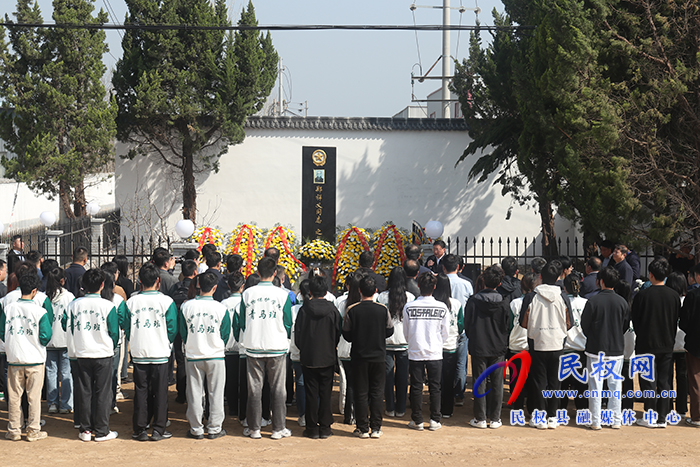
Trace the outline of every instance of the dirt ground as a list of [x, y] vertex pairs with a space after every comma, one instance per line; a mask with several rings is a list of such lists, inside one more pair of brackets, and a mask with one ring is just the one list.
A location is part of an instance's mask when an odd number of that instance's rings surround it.
[[[188, 427], [185, 415], [186, 405], [174, 403], [175, 387], [171, 385], [170, 399], [171, 439], [158, 442], [137, 442], [131, 440], [132, 400], [119, 401], [120, 413], [111, 416], [111, 429], [119, 431], [119, 439], [103, 443], [79, 441], [70, 415], [48, 415], [45, 404], [42, 412], [49, 438], [35, 443], [6, 441], [7, 412], [5, 403], [0, 403], [0, 466], [120, 466], [189, 466], [193, 465], [226, 466], [381, 466], [498, 465], [537, 466], [586, 464], [591, 466], [662, 465], [682, 466], [696, 464], [700, 458], [700, 430], [681, 424], [663, 429], [650, 429], [634, 426], [614, 430], [607, 428], [597, 432], [578, 426], [563, 426], [551, 431], [509, 425], [509, 411], [504, 408], [502, 415], [504, 426], [497, 430], [472, 428], [467, 424], [473, 415], [469, 393], [464, 407], [456, 407], [454, 417], [444, 421], [442, 430], [417, 432], [407, 428], [410, 411], [402, 418], [385, 417], [383, 426], [384, 436], [380, 439], [359, 439], [352, 435], [353, 427], [342, 424], [342, 415], [335, 414], [334, 436], [326, 440], [312, 440], [302, 437], [302, 428], [298, 426], [295, 406], [288, 409], [287, 425], [293, 433], [292, 437], [276, 441], [271, 439], [269, 427], [263, 429], [263, 439], [255, 440], [243, 437], [240, 422], [228, 416], [223, 424], [229, 435], [216, 440], [194, 440], [184, 437]], [[129, 396], [133, 395], [132, 384], [126, 384], [122, 390]], [[573, 401], [569, 406], [569, 415], [575, 420]], [[642, 405], [636, 404], [637, 418], [641, 417]], [[424, 414], [428, 411], [426, 390], [424, 397]]]

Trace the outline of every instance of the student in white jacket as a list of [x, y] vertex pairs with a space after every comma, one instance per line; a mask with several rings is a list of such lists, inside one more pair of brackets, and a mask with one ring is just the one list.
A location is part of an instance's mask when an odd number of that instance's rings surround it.
[[123, 322], [123, 328], [130, 345], [133, 364], [134, 392], [133, 422], [134, 432], [132, 436], [134, 440], [145, 441], [149, 439], [146, 429], [149, 421], [149, 403], [153, 416], [151, 440], [156, 441], [169, 438], [173, 435], [166, 430], [168, 406], [168, 361], [177, 331], [177, 308], [172, 298], [160, 292], [160, 273], [154, 264], [147, 263], [139, 270], [139, 278], [141, 285], [141, 292], [132, 296], [127, 302]]
[[44, 363], [46, 359], [46, 345], [52, 337], [51, 320], [46, 310], [32, 301], [37, 292], [40, 282], [37, 274], [24, 274], [19, 280], [21, 298], [0, 310], [0, 336], [6, 343], [6, 351], [8, 366], [7, 389], [11, 396], [8, 402], [9, 423], [6, 438], [12, 440], [21, 440], [22, 415], [21, 402], [22, 395], [26, 391], [29, 404], [29, 414], [27, 422], [27, 441], [36, 441], [47, 437], [47, 433], [42, 431], [40, 425], [41, 397], [44, 375]]
[[108, 441], [117, 437], [117, 432], [109, 430], [109, 416], [113, 395], [112, 386], [112, 366], [114, 353], [119, 337], [119, 320], [116, 308], [112, 302], [104, 299], [99, 295], [104, 286], [105, 274], [99, 269], [90, 269], [83, 274], [82, 281], [86, 295], [71, 302], [66, 310], [67, 326], [71, 333], [78, 364], [76, 391], [79, 395], [80, 413], [80, 439], [85, 442], [90, 441], [93, 433], [96, 441]]
[[449, 336], [449, 326], [450, 312], [445, 304], [436, 300], [432, 295], [437, 282], [436, 276], [431, 273], [424, 273], [419, 276], [417, 281], [422, 295], [404, 307], [403, 314], [403, 326], [408, 345], [412, 421], [409, 422], [409, 427], [421, 431], [423, 430], [423, 421], [422, 410], [424, 376], [427, 370], [430, 399], [430, 423], [429, 428], [432, 432], [441, 428], [441, 388], [443, 345]]
[[231, 322], [226, 307], [213, 299], [219, 279], [212, 272], [205, 272], [194, 279], [199, 295], [194, 299], [182, 304], [179, 322], [180, 334], [184, 342], [187, 370], [187, 418], [190, 425], [187, 436], [194, 439], [204, 439], [204, 430], [202, 419], [204, 410], [203, 401], [204, 378], [207, 380], [207, 395], [210, 407], [207, 427], [208, 439], [215, 439], [227, 435], [222, 426], [225, 415], [224, 410], [225, 368], [225, 346], [231, 332]]

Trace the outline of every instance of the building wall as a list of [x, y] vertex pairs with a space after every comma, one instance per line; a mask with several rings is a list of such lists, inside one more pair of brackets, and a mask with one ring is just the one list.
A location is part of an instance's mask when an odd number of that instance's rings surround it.
[[[387, 221], [410, 229], [412, 219], [424, 225], [429, 220], [440, 220], [445, 226], [444, 236], [529, 237], [538, 237], [540, 229], [539, 215], [534, 209], [517, 205], [500, 193], [500, 186], [493, 186], [493, 177], [485, 184], [466, 180], [473, 163], [472, 158], [456, 166], [456, 162], [470, 141], [466, 131], [418, 131], [267, 129], [247, 128], [245, 142], [232, 147], [220, 158], [220, 173], [206, 172], [197, 177], [198, 224], [218, 227], [229, 233], [239, 222], [253, 222], [264, 228], [279, 224], [291, 226], [297, 234], [301, 234], [301, 178], [303, 146], [337, 147], [337, 224], [377, 228]], [[181, 185], [163, 171], [156, 157], [138, 157], [130, 162], [118, 157], [116, 164], [116, 202], [125, 217], [136, 210], [137, 198], [147, 201], [164, 219], [163, 224], [172, 231], [176, 222], [181, 218]], [[559, 220], [559, 229], [571, 229], [570, 224]], [[127, 148], [117, 147], [117, 154], [124, 154]], [[506, 220], [506, 214], [512, 205], [511, 219]]]

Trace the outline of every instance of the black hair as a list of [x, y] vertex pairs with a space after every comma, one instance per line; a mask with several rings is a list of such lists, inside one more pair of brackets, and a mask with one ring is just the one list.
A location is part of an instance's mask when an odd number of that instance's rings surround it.
[[23, 296], [29, 295], [34, 290], [39, 288], [40, 282], [38, 275], [26, 274], [19, 278], [19, 287]]
[[266, 249], [264, 253], [264, 257], [272, 258], [274, 260], [275, 264], [279, 261], [280, 255], [280, 250], [275, 247], [270, 247]]
[[43, 275], [47, 275], [48, 272], [56, 268], [60, 267], [59, 262], [54, 259], [45, 259], [41, 265], [40, 269]]
[[218, 279], [214, 273], [207, 271], [202, 274], [198, 275], [195, 279], [198, 288], [201, 294], [208, 293], [217, 285]]
[[517, 259], [511, 256], [506, 256], [501, 262], [501, 266], [503, 270], [505, 275], [509, 276], [513, 276], [517, 273], [518, 269], [518, 263]]
[[566, 255], [562, 255], [560, 256], [559, 256], [558, 260], [561, 264], [562, 268], [562, 272], [568, 269], [573, 265], [572, 261], [570, 257]]
[[281, 287], [282, 285], [280, 278], [276, 275], [272, 278], [272, 284], [276, 287]]
[[303, 279], [299, 285], [299, 291], [303, 298], [303, 301], [307, 301], [311, 298], [310, 291], [310, 283], [309, 279]]
[[88, 250], [84, 247], [77, 247], [73, 252], [72, 258], [74, 263], [82, 262], [83, 260], [87, 259], [88, 255]]
[[250, 275], [246, 278], [244, 289], [245, 290], [257, 285], [261, 282], [261, 278], [259, 274], [258, 273], [254, 273]]
[[309, 289], [312, 297], [317, 298], [323, 298], [327, 294], [328, 290], [326, 281], [323, 277], [317, 276], [313, 276], [309, 281]]
[[117, 276], [116, 275], [118, 271], [118, 267], [116, 263], [112, 262], [104, 262], [100, 267], [100, 269], [112, 275], [113, 279]]
[[547, 285], [555, 285], [557, 281], [561, 275], [562, 271], [561, 264], [558, 260], [553, 260], [545, 265], [541, 272], [542, 282]]
[[407, 276], [405, 270], [401, 267], [395, 267], [390, 273], [388, 279], [388, 308], [392, 317], [401, 321], [403, 309], [407, 301], [406, 292], [406, 284]]
[[433, 241], [433, 246], [439, 246], [444, 249], [446, 248], [446, 243], [442, 240], [438, 240], [440, 239]]
[[184, 261], [181, 265], [181, 271], [184, 277], [190, 278], [190, 277], [194, 276], [197, 270], [197, 263], [193, 260], [190, 260], [192, 259]]
[[346, 303], [346, 307], [350, 306], [361, 301], [360, 286], [360, 282], [366, 275], [356, 271], [357, 272], [352, 272], [347, 275], [345, 281], [345, 287], [348, 292], [348, 295]]
[[580, 282], [577, 276], [573, 274], [569, 274], [571, 275], [566, 276], [564, 280], [564, 286], [568, 294], [569, 294], [575, 297], [579, 296], [580, 290]]
[[26, 261], [21, 261], [23, 262], [19, 262], [15, 265], [15, 269], [14, 271], [15, 275], [18, 280], [24, 275], [29, 274], [33, 274], [38, 276], [37, 269], [35, 265], [31, 263]]
[[104, 286], [101, 292], [101, 296], [105, 299], [111, 301], [113, 300], [115, 294], [114, 291], [115, 284], [114, 279], [114, 275], [109, 272], [103, 270], [105, 279], [104, 282]]
[[81, 278], [83, 287], [87, 293], [96, 293], [99, 291], [100, 287], [105, 281], [105, 273], [101, 269], [95, 268], [91, 268], [84, 273]]
[[273, 258], [269, 257], [262, 257], [258, 262], [257, 268], [258, 272], [262, 278], [270, 278], [275, 274], [276, 262]]
[[620, 253], [626, 256], [629, 252], [629, 249], [623, 244], [616, 244], [614, 248], [615, 249], [620, 251]]
[[405, 247], [405, 255], [408, 261], [409, 260], [416, 260], [416, 261], [420, 258], [422, 251], [421, 247], [420, 246], [414, 244], [410, 244]]
[[18, 234], [11, 236], [11, 243], [13, 243], [17, 240], [22, 240], [22, 235]]
[[648, 269], [650, 273], [654, 275], [654, 277], [657, 281], [661, 281], [665, 280], [668, 275], [670, 268], [669, 261], [662, 257], [654, 260], [650, 263]]
[[139, 279], [143, 287], [150, 288], [154, 286], [160, 276], [160, 274], [156, 266], [150, 263], [147, 263], [142, 266], [139, 271]]
[[205, 259], [207, 255], [217, 251], [216, 245], [215, 245], [211, 243], [206, 243], [208, 244], [203, 245], [201, 251], [202, 255]]
[[539, 280], [539, 275], [532, 272], [527, 272], [523, 277], [521, 281], [521, 290], [523, 294], [526, 294], [532, 292], [538, 284]]
[[162, 249], [155, 252], [153, 256], [153, 262], [157, 268], [163, 268], [171, 257], [171, 255], [166, 249]]
[[0, 269], [2, 269], [5, 264], [6, 266], [6, 261], [1, 259], [0, 260]]
[[199, 252], [195, 249], [190, 249], [185, 252], [185, 253], [182, 257], [183, 260], [197, 260], [200, 256]]
[[442, 302], [446, 305], [448, 309], [451, 309], [451, 305], [450, 301], [451, 295], [451, 285], [449, 279], [445, 273], [441, 273], [437, 275], [437, 279], [435, 287], [432, 296], [438, 301]]
[[700, 275], [700, 263], [698, 263], [691, 268], [690, 272], [695, 275]]
[[360, 282], [360, 291], [363, 297], [370, 297], [375, 294], [377, 289], [375, 279], [370, 276], [364, 276]]
[[484, 284], [486, 288], [494, 289], [499, 286], [504, 276], [504, 272], [502, 268], [494, 265], [486, 269], [482, 275], [483, 276]]
[[222, 255], [217, 250], [206, 255], [205, 261], [207, 266], [210, 268], [214, 268], [222, 262]]
[[227, 257], [226, 266], [229, 273], [232, 273], [240, 270], [243, 264], [243, 259], [240, 255], [236, 254], [232, 254]]
[[597, 279], [603, 282], [606, 288], [610, 288], [615, 289], [620, 280], [620, 275], [618, 271], [612, 266], [607, 267], [602, 269], [597, 275]]
[[632, 300], [632, 290], [631, 286], [627, 281], [623, 280], [619, 280], [617, 284], [614, 287], [614, 292], [623, 298], [630, 304]]
[[665, 285], [676, 291], [680, 296], [685, 296], [687, 289], [687, 281], [686, 276], [682, 273], [674, 271], [669, 274], [666, 280]]
[[229, 274], [228, 280], [228, 284], [230, 289], [232, 293], [238, 292], [245, 284], [246, 281], [244, 275], [239, 271], [237, 270]]
[[594, 256], [588, 259], [587, 264], [591, 269], [593, 271], [600, 271], [602, 268], [602, 262], [599, 258]]
[[61, 280], [65, 278], [64, 270], [60, 268], [56, 267], [44, 273], [47, 279], [45, 292], [49, 300], [53, 301], [59, 295], [62, 288]]
[[443, 267], [446, 273], [452, 273], [457, 271], [459, 266], [459, 260], [456, 255], [449, 254], [444, 256], [440, 263]]
[[536, 274], [540, 274], [542, 270], [547, 263], [547, 262], [544, 258], [540, 257], [536, 257], [531, 261], [530, 266], [532, 271]]
[[360, 254], [359, 259], [359, 266], [363, 268], [371, 268], [374, 262], [374, 254], [370, 251], [364, 251]]
[[120, 276], [126, 278], [128, 277], [129, 259], [124, 255], [115, 255], [112, 260], [116, 265], [119, 271]]
[[43, 256], [39, 251], [35, 250], [31, 250], [25, 255], [25, 259], [35, 265], [35, 267], [38, 266]]
[[403, 264], [403, 268], [405, 272], [407, 277], [413, 278], [417, 275], [420, 270], [420, 267], [418, 261], [413, 259], [406, 259]]
[[432, 295], [436, 285], [437, 279], [432, 272], [424, 272], [418, 276], [417, 281], [420, 290], [422, 295]]

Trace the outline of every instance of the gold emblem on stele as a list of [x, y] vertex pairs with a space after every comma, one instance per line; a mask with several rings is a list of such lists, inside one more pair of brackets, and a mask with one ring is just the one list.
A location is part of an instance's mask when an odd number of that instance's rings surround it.
[[313, 163], [317, 166], [321, 166], [325, 165], [327, 157], [326, 153], [322, 150], [318, 149], [320, 150], [315, 150], [312, 155], [312, 159]]

